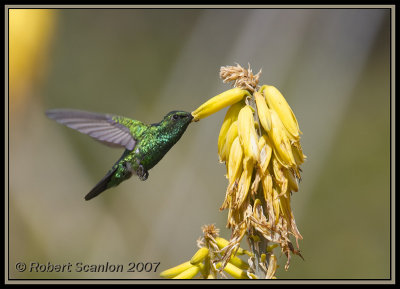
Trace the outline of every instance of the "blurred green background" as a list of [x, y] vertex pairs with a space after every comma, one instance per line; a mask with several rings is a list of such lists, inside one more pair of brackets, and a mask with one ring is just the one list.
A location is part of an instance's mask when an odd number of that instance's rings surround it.
[[[17, 10], [10, 11], [9, 178], [9, 278], [134, 278], [158, 278], [161, 271], [189, 260], [195, 251], [202, 225], [215, 223], [224, 238], [229, 238], [230, 231], [225, 228], [227, 211], [219, 211], [227, 184], [224, 165], [218, 163], [217, 138], [226, 109], [190, 126], [183, 137], [151, 172], [146, 183], [134, 178], [88, 202], [82, 198], [104, 175], [123, 152], [118, 149], [112, 149], [46, 118], [44, 112], [51, 108], [72, 108], [123, 115], [149, 123], [157, 122], [168, 112], [176, 109], [191, 111], [208, 99], [231, 87], [219, 80], [219, 68], [226, 65], [249, 64], [255, 73], [262, 68], [260, 84], [275, 85], [286, 98], [296, 115], [303, 133], [301, 143], [308, 158], [304, 165], [300, 190], [293, 195], [292, 207], [298, 227], [304, 238], [299, 244], [305, 262], [295, 255], [287, 272], [283, 268], [287, 258], [278, 252], [280, 266], [276, 275], [280, 279], [390, 279], [390, 74], [391, 22], [389, 9], [91, 9]], [[156, 273], [19, 273], [15, 268], [16, 261], [61, 264], [80, 262], [87, 264], [107, 263], [122, 264], [127, 268], [129, 262], [161, 262]]]

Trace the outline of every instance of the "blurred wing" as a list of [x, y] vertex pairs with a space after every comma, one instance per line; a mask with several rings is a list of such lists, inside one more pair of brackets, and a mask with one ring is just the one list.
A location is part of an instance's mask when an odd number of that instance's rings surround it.
[[62, 124], [88, 135], [101, 142], [111, 146], [124, 147], [129, 150], [131, 150], [135, 147], [136, 141], [131, 134], [129, 128], [113, 120], [113, 115], [105, 114], [100, 114], [78, 110], [64, 109], [55, 109], [46, 111], [46, 115], [50, 118]]

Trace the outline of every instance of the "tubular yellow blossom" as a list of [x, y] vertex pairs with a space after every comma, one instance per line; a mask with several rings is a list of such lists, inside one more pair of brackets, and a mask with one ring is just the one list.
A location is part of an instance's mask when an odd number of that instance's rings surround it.
[[296, 164], [295, 162], [290, 142], [286, 134], [282, 123], [278, 115], [274, 110], [270, 110], [272, 123], [272, 129], [268, 134], [271, 138], [272, 142], [274, 146], [274, 154], [282, 165], [286, 167], [290, 167]]
[[260, 155], [260, 163], [261, 173], [263, 177], [265, 175], [269, 165], [272, 153], [272, 146], [268, 136], [264, 135], [262, 135], [259, 140], [258, 147], [259, 145]]
[[223, 157], [222, 151], [224, 147], [224, 145], [226, 141], [226, 136], [228, 131], [231, 126], [232, 123], [237, 120], [239, 112], [244, 105], [244, 101], [241, 101], [231, 106], [227, 111], [221, 127], [218, 139], [218, 154], [220, 158], [220, 162], [222, 162], [225, 160], [221, 160], [222, 155]]
[[209, 253], [209, 249], [205, 247], [202, 247], [194, 254], [190, 261], [191, 264], [194, 265], [195, 265], [202, 261], [207, 257]]
[[[249, 279], [245, 271], [242, 270], [234, 265], [230, 263], [228, 263], [224, 268], [223, 270], [229, 274], [236, 279]], [[218, 269], [220, 268], [222, 264], [220, 262], [216, 264], [216, 268]]]
[[164, 278], [172, 278], [179, 275], [180, 274], [186, 270], [194, 266], [188, 261], [186, 262], [185, 262], [172, 268], [166, 270], [160, 273], [160, 276]]
[[259, 119], [261, 123], [261, 124], [266, 132], [269, 132], [271, 128], [271, 117], [270, 112], [266, 103], [266, 101], [264, 97], [261, 93], [257, 92], [254, 92], [254, 97], [256, 102]]
[[[218, 247], [219, 247], [220, 250], [222, 250], [229, 245], [229, 241], [221, 237], [216, 237], [215, 239]], [[248, 254], [246, 255], [252, 256], [252, 253], [239, 247], [236, 252], [236, 255], [241, 255]]]
[[233, 142], [238, 135], [238, 130], [237, 121], [234, 121], [230, 127], [226, 135], [226, 140], [220, 156], [220, 161], [226, 160], [227, 161], [228, 161], [231, 148]]
[[173, 279], [191, 279], [196, 276], [199, 272], [200, 270], [200, 266], [196, 265], [191, 265], [191, 267], [190, 267], [178, 275], [172, 278]]
[[281, 164], [276, 158], [273, 158], [272, 163], [273, 171], [276, 182], [279, 186], [281, 193], [279, 194], [283, 195], [286, 194], [288, 187], [288, 179], [285, 177], [284, 170], [285, 169]]
[[290, 224], [291, 213], [291, 209], [289, 199], [282, 196], [279, 197], [279, 202], [280, 210], [283, 215], [283, 216], [288, 222]]
[[272, 192], [273, 186], [273, 180], [271, 174], [267, 174], [263, 179], [262, 181], [263, 185], [264, 196], [267, 203], [269, 203], [269, 201], [272, 201], [273, 191]]
[[243, 148], [245, 156], [255, 161], [259, 161], [258, 137], [256, 132], [254, 123], [253, 112], [250, 106], [247, 105], [241, 109], [238, 116], [238, 131], [239, 139]]
[[244, 202], [245, 201], [250, 189], [252, 175], [254, 167], [254, 162], [253, 160], [249, 158], [245, 158], [243, 161], [243, 172], [239, 181], [239, 185], [238, 192], [236, 200], [237, 207], [240, 207]]
[[268, 219], [270, 224], [275, 224], [276, 218], [275, 220], [275, 216], [273, 204], [273, 182], [271, 174], [267, 174], [262, 180], [262, 184], [264, 196], [265, 201], [267, 205]]
[[236, 103], [243, 99], [244, 96], [249, 94], [248, 90], [243, 90], [239, 88], [233, 88], [222, 93], [214, 97], [207, 101], [199, 107], [194, 111], [192, 112], [192, 116], [194, 117], [193, 121], [197, 121], [206, 117], [226, 107]]
[[240, 177], [240, 173], [242, 169], [243, 157], [243, 151], [238, 137], [236, 137], [231, 146], [230, 150], [228, 166], [228, 173], [229, 185], [233, 184], [234, 181]]
[[[229, 245], [229, 241], [221, 237], [216, 237], [215, 239], [218, 247], [222, 250], [223, 249], [227, 246]], [[238, 249], [237, 254], [241, 255], [245, 253], [240, 254]]]
[[237, 267], [241, 269], [246, 270], [249, 268], [249, 264], [248, 263], [244, 261], [240, 258], [236, 256], [231, 256], [230, 261], [229, 259], [229, 263], [230, 263]]
[[273, 86], [265, 85], [260, 89], [264, 94], [269, 107], [270, 108], [277, 112], [284, 125], [287, 130], [294, 138], [298, 139], [301, 132], [296, 118], [292, 110], [287, 102], [279, 90]]

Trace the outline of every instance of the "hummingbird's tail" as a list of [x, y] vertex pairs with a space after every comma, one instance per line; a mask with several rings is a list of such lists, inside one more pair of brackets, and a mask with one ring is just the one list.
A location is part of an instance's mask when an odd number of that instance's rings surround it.
[[117, 169], [117, 166], [114, 166], [99, 182], [85, 197], [86, 202], [87, 201], [95, 197], [104, 191], [110, 187], [108, 186], [111, 180], [113, 175]]

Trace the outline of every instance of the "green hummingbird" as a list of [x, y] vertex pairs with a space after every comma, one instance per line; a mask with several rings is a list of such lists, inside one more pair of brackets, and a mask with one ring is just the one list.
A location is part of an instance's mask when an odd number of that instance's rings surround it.
[[67, 109], [53, 109], [46, 111], [46, 115], [50, 118], [60, 123], [90, 136], [95, 139], [109, 146], [125, 148], [125, 150], [120, 158], [92, 190], [85, 196], [85, 200], [90, 200], [109, 188], [114, 187], [118, 185], [125, 180], [129, 179], [133, 175], [137, 175], [142, 182], [147, 179], [149, 174], [148, 171], [155, 166], [181, 137], [193, 119], [192, 114], [184, 111], [171, 111], [158, 123], [147, 125], [139, 121], [121, 116], [109, 114], [101, 114], [79, 110]]

